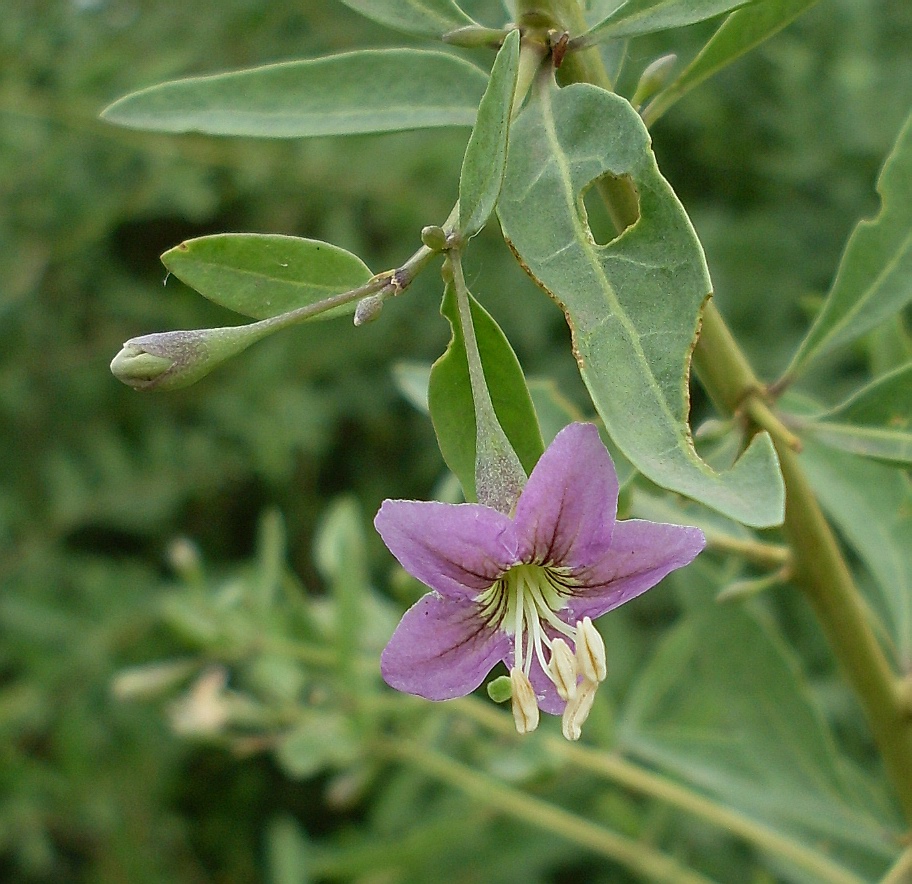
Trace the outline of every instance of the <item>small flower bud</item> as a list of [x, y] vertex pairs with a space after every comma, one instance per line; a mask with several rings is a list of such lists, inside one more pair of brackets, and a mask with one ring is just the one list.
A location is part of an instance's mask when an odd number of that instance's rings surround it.
[[576, 657], [579, 670], [585, 679], [596, 684], [605, 680], [607, 673], [606, 651], [603, 639], [589, 617], [584, 617], [582, 621], [577, 623]]
[[668, 81], [672, 70], [677, 61], [677, 55], [669, 54], [660, 57], [654, 61], [643, 71], [631, 102], [634, 108], [638, 108], [663, 88]]
[[430, 225], [423, 228], [421, 232], [421, 240], [424, 245], [436, 252], [445, 251], [449, 245], [447, 236], [444, 230], [440, 227], [436, 225]]
[[375, 320], [379, 317], [383, 307], [384, 299], [381, 295], [375, 294], [364, 298], [357, 304], [353, 320], [355, 326], [358, 327]]
[[512, 691], [512, 710], [516, 729], [519, 734], [525, 734], [533, 731], [537, 728], [539, 721], [539, 710], [534, 690], [527, 676], [519, 669], [514, 667], [510, 672], [510, 676]]
[[576, 741], [580, 739], [582, 726], [588, 717], [593, 705], [597, 684], [585, 679], [577, 688], [576, 694], [568, 702], [562, 716], [562, 733], [567, 740]]
[[559, 696], [565, 700], [571, 699], [576, 692], [577, 686], [577, 666], [575, 657], [568, 644], [561, 638], [557, 638], [552, 643], [548, 673], [555, 684]]
[[491, 700], [497, 703], [503, 703], [512, 698], [512, 681], [510, 676], [502, 675], [490, 681], [487, 686], [487, 692]]

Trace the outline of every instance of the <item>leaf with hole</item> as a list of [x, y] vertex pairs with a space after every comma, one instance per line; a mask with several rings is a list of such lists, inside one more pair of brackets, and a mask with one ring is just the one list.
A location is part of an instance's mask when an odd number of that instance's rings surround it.
[[[372, 278], [371, 270], [356, 256], [338, 247], [314, 240], [271, 234], [220, 234], [188, 240], [162, 255], [162, 261], [171, 273], [213, 302], [255, 319], [264, 319], [285, 313], [361, 286]], [[330, 318], [352, 312], [356, 305], [352, 302], [317, 314], [316, 318]]]
[[[658, 170], [645, 126], [626, 100], [593, 86], [577, 84], [558, 90], [553, 81], [540, 87], [513, 125], [507, 171], [498, 211], [504, 234], [530, 275], [556, 300], [566, 314], [582, 376], [611, 437], [636, 468], [655, 483], [687, 495], [751, 526], [769, 526], [782, 522], [784, 491], [775, 453], [768, 435], [759, 434], [730, 471], [717, 473], [697, 456], [688, 428], [690, 360], [703, 304], [712, 289], [702, 249], [683, 207]], [[594, 242], [581, 205], [586, 187], [606, 173], [632, 185], [639, 197], [639, 219], [620, 236], [602, 247]]]
[[135, 92], [116, 101], [101, 113], [106, 121], [131, 128], [175, 133], [196, 132], [219, 135], [285, 138], [373, 133], [450, 126], [471, 126], [487, 82], [484, 71], [455, 56], [441, 52], [410, 49], [359, 50], [311, 60], [287, 62], [227, 73], [172, 81]]

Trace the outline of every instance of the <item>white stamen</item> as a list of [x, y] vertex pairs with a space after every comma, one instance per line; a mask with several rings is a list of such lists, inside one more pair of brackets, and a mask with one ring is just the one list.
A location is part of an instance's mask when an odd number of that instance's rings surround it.
[[577, 687], [576, 693], [568, 702], [562, 716], [562, 733], [567, 740], [575, 741], [581, 737], [581, 728], [588, 717], [592, 708], [597, 686], [595, 682], [584, 679]]
[[539, 722], [539, 710], [536, 695], [529, 679], [519, 668], [514, 667], [510, 672], [512, 691], [511, 703], [515, 726], [519, 734], [525, 734], [535, 730]]
[[575, 695], [577, 688], [577, 668], [575, 656], [564, 639], [558, 638], [552, 641], [550, 665], [543, 668], [554, 683], [561, 698], [569, 701]]
[[594, 626], [589, 617], [584, 617], [582, 621], [578, 621], [576, 625], [577, 636], [576, 645], [576, 654], [579, 670], [586, 680], [596, 683], [606, 680], [607, 672], [606, 652], [603, 639]]

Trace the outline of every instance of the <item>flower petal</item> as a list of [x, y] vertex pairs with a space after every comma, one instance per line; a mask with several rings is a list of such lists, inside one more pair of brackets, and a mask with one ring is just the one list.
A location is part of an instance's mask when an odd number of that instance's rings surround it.
[[516, 535], [520, 543], [519, 554], [524, 561], [580, 567], [602, 557], [609, 547], [617, 509], [618, 479], [612, 462], [593, 424], [573, 423], [564, 428], [555, 438], [535, 467], [518, 501], [515, 516]]
[[588, 616], [593, 619], [621, 605], [652, 587], [669, 573], [690, 563], [705, 546], [705, 538], [701, 530], [691, 527], [637, 520], [626, 520], [615, 523], [609, 552], [602, 559], [577, 572], [575, 577], [584, 583], [570, 598], [566, 617], [562, 612], [562, 618], [574, 622]]
[[381, 672], [385, 681], [393, 688], [432, 700], [444, 700], [463, 696], [476, 689], [493, 666], [506, 655], [511, 644], [506, 634], [489, 626], [479, 617], [477, 606], [470, 602], [456, 600], [429, 593], [407, 611], [381, 656]]
[[515, 544], [513, 528], [509, 518], [491, 508], [476, 504], [450, 504], [401, 500], [386, 500], [382, 505], [373, 522], [385, 544], [408, 572], [423, 583], [443, 595], [454, 598], [474, 597], [478, 592], [489, 587], [515, 560]]

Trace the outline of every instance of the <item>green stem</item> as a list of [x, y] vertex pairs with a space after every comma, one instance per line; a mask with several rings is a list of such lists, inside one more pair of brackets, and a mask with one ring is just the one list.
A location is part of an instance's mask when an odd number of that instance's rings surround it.
[[[912, 720], [906, 715], [896, 684], [896, 677], [870, 627], [861, 596], [830, 527], [822, 513], [795, 454], [795, 438], [766, 405], [763, 387], [712, 302], [705, 304], [701, 336], [694, 353], [694, 364], [699, 377], [713, 401], [731, 413], [742, 410], [771, 434], [781, 461], [786, 490], [786, 513], [784, 529], [793, 552], [795, 584], [805, 593], [835, 654], [861, 702], [890, 777], [908, 819], [912, 822]], [[517, 0], [520, 15], [535, 12], [568, 23], [570, 32], [581, 33], [582, 12], [576, 0]], [[609, 89], [608, 80], [595, 49], [586, 49], [569, 55], [561, 71], [572, 81], [586, 81]], [[614, 206], [624, 230], [623, 202]], [[615, 198], [603, 191], [609, 203]], [[628, 186], [621, 179], [617, 186]]]
[[548, 832], [562, 837], [584, 848], [612, 859], [647, 879], [675, 884], [712, 884], [709, 879], [680, 865], [677, 861], [646, 844], [615, 833], [574, 814], [475, 771], [467, 766], [415, 742], [399, 740], [382, 742], [378, 747], [380, 752], [464, 792], [471, 797], [501, 812]]
[[[552, 756], [578, 769], [582, 769], [622, 786], [665, 803], [745, 840], [757, 848], [771, 853], [830, 884], [860, 884], [862, 880], [827, 857], [784, 836], [745, 815], [710, 800], [681, 785], [642, 768], [618, 755], [601, 752], [554, 737], [542, 735], [540, 739]], [[471, 698], [454, 701], [460, 712], [507, 738], [517, 737], [508, 717], [486, 704]]]

